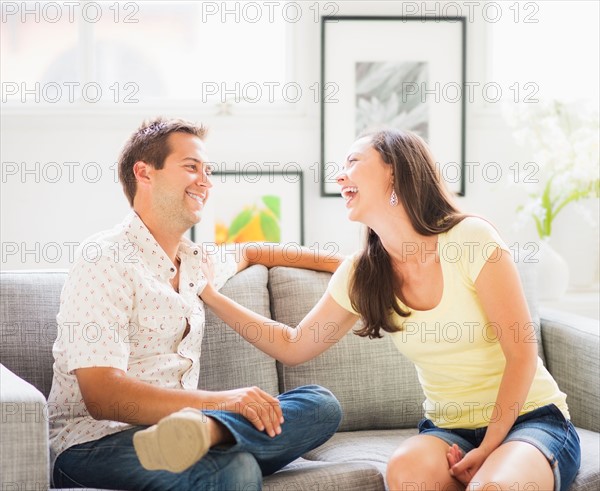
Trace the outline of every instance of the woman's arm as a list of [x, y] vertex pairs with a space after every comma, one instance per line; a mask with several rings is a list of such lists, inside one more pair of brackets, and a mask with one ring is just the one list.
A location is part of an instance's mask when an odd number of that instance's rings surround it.
[[293, 366], [308, 361], [323, 352], [341, 339], [357, 321], [359, 317], [342, 308], [327, 291], [316, 305], [299, 324], [295, 329], [262, 316], [240, 305], [218, 292], [209, 284], [204, 289], [201, 295], [202, 300], [209, 306], [214, 313], [237, 332], [262, 351], [287, 365]]
[[504, 439], [518, 416], [529, 392], [537, 368], [537, 344], [533, 326], [516, 267], [509, 253], [498, 248], [481, 270], [475, 282], [476, 291], [488, 319], [495, 330], [506, 360], [506, 364], [494, 408], [487, 431], [480, 447], [470, 452], [459, 462], [451, 468], [452, 474], [464, 483], [468, 482], [490, 453], [496, 449]]

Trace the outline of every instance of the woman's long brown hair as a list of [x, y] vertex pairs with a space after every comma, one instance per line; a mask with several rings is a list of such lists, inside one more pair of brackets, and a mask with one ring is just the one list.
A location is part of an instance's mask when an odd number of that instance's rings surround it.
[[[425, 142], [416, 134], [406, 131], [389, 129], [362, 136], [371, 138], [371, 145], [380, 155], [384, 163], [392, 166], [394, 178], [394, 189], [399, 201], [404, 207], [415, 230], [422, 235], [429, 236], [448, 231], [465, 217], [455, 206], [437, 171], [435, 162]], [[353, 309], [361, 315], [364, 327], [354, 333], [360, 336], [372, 338], [381, 338], [380, 329], [389, 332], [396, 332], [401, 329], [393, 323], [392, 317], [393, 311], [403, 317], [408, 317], [411, 313], [402, 309], [395, 296], [395, 288], [401, 289], [402, 278], [394, 278], [391, 260], [380, 239], [373, 229], [367, 228], [366, 246], [355, 262], [355, 268], [350, 280], [350, 288], [349, 295]]]

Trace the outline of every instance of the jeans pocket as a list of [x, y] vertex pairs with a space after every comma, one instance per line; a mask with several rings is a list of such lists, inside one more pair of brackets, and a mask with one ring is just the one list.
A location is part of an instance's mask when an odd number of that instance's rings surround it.
[[86, 488], [87, 486], [77, 481], [64, 472], [63, 470], [55, 467], [53, 474], [52, 485], [58, 488]]
[[564, 422], [568, 422], [568, 421], [561, 410], [553, 403], [552, 403], [547, 406], [552, 413], [554, 415], [559, 419]]
[[424, 418], [419, 421], [418, 426], [419, 433], [429, 429], [432, 429], [436, 428], [435, 424], [430, 420], [426, 418]]

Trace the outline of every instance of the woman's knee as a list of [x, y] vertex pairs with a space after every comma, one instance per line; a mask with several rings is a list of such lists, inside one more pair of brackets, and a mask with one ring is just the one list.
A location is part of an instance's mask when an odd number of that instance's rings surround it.
[[429, 449], [418, 442], [414, 445], [409, 444], [400, 446], [394, 453], [387, 464], [386, 479], [390, 490], [410, 490], [433, 489], [441, 491], [454, 491], [460, 489], [457, 482], [450, 476], [446, 456], [435, 449]]
[[400, 489], [400, 484], [410, 484], [410, 479], [416, 478], [424, 473], [422, 468], [426, 466], [423, 460], [424, 456], [419, 452], [406, 446], [402, 446], [396, 450], [388, 462], [386, 472], [386, 479], [391, 489]]
[[469, 491], [494, 491], [508, 489], [527, 489], [552, 490], [554, 486], [554, 472], [549, 462], [542, 452], [532, 445], [521, 441], [510, 441], [503, 444], [491, 453], [474, 476], [468, 487]]

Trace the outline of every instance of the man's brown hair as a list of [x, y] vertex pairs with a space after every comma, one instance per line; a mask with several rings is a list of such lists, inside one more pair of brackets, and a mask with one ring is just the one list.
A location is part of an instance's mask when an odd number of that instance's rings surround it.
[[168, 119], [161, 117], [146, 121], [129, 137], [123, 148], [119, 158], [119, 177], [125, 194], [132, 207], [137, 187], [136, 178], [133, 171], [134, 164], [139, 160], [151, 165], [156, 169], [162, 169], [165, 161], [171, 150], [168, 141], [169, 134], [178, 132], [194, 135], [201, 139], [205, 137], [207, 130], [205, 126], [178, 119]]

